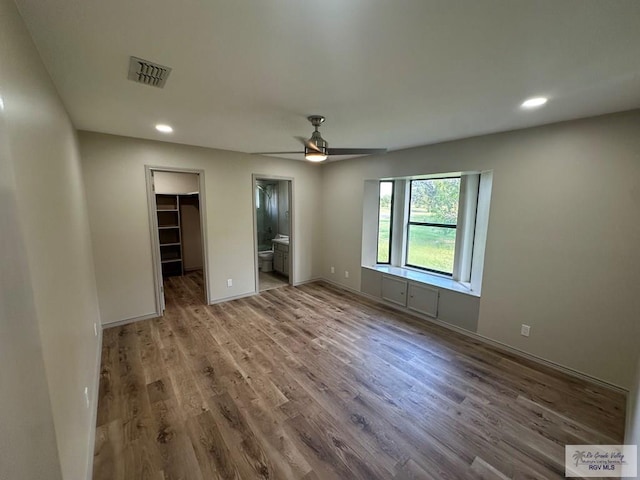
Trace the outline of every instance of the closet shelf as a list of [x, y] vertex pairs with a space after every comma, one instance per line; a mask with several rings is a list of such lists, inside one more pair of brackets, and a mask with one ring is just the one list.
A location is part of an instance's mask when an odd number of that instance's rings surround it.
[[156, 209], [158, 232], [160, 248], [160, 261], [162, 268], [162, 274], [165, 278], [169, 276], [178, 275], [183, 275], [182, 240], [180, 201], [179, 195], [160, 194], [156, 194]]

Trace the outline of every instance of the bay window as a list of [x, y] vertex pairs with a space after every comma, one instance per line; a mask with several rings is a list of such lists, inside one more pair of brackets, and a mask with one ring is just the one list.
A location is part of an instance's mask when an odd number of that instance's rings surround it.
[[378, 266], [383, 271], [393, 271], [404, 276], [402, 270], [410, 271], [411, 278], [424, 274], [424, 283], [429, 283], [429, 275], [436, 275], [464, 285], [472, 291], [479, 292], [482, 275], [492, 180], [492, 172], [459, 172], [448, 174], [394, 178], [365, 182], [365, 206], [363, 216], [363, 266]]

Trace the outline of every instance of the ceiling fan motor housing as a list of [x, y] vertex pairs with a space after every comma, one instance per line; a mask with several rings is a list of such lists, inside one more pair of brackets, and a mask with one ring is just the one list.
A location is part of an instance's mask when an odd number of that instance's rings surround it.
[[310, 121], [310, 122], [316, 129], [325, 121], [325, 117], [320, 115], [311, 115], [306, 118]]
[[321, 151], [326, 154], [328, 149], [328, 142], [325, 141], [321, 136], [320, 132], [318, 131], [314, 131], [311, 136], [309, 140], [309, 142], [315, 145], [319, 151]]
[[325, 117], [320, 115], [311, 115], [306, 118], [314, 127], [314, 131], [308, 141], [298, 137], [304, 144], [304, 152], [258, 152], [261, 154], [287, 154], [304, 153], [306, 159], [310, 161], [318, 162], [326, 160], [329, 155], [344, 156], [365, 155], [369, 155], [385, 153], [387, 150], [383, 148], [335, 148], [329, 149], [328, 142], [323, 139], [318, 129], [325, 120]]

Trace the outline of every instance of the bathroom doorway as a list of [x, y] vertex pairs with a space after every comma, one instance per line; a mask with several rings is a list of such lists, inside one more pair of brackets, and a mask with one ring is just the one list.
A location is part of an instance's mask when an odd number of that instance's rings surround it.
[[256, 292], [258, 292], [293, 284], [293, 253], [294, 247], [292, 231], [292, 184], [293, 180], [289, 178], [257, 175], [253, 175], [254, 247], [254, 251], [256, 263]]

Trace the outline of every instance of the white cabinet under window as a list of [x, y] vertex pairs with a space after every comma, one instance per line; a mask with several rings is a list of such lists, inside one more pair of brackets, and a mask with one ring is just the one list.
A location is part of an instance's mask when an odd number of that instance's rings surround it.
[[422, 314], [436, 318], [438, 311], [438, 303], [439, 293], [438, 289], [405, 280], [398, 277], [383, 275], [381, 289], [383, 299], [408, 308]]
[[[465, 288], [456, 282], [442, 277], [430, 276], [429, 280], [433, 282], [448, 283], [448, 286], [429, 284], [415, 277], [428, 276], [419, 272], [400, 269], [396, 267], [380, 266], [375, 268], [361, 267], [361, 291], [365, 294], [372, 297], [382, 299], [399, 307], [405, 308], [407, 312], [413, 312], [422, 316], [435, 318], [442, 322], [473, 332], [478, 332], [478, 322], [480, 297], [469, 292], [459, 291]], [[410, 274], [413, 278], [407, 278]]]
[[437, 289], [426, 286], [413, 283], [408, 283], [408, 293], [407, 306], [408, 308], [423, 314], [436, 318], [438, 313], [438, 304], [439, 292]]
[[386, 275], [382, 277], [382, 298], [386, 300], [403, 306], [407, 306], [407, 281]]

